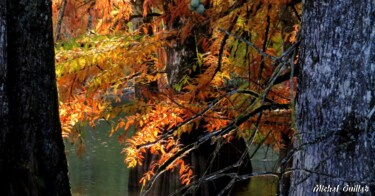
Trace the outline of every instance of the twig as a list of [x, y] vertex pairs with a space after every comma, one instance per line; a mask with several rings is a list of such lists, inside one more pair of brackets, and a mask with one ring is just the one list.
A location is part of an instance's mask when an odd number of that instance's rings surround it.
[[207, 107], [197, 114], [191, 117], [185, 121], [178, 124], [173, 127], [167, 131], [163, 134], [158, 137], [155, 141], [144, 144], [137, 145], [136, 148], [139, 149], [149, 147], [168, 137], [172, 134], [182, 126], [191, 122], [202, 116], [206, 113], [220, 101], [227, 96], [236, 93], [236, 90], [234, 90], [223, 95], [211, 102]]
[[[233, 34], [221, 28], [218, 28], [219, 31], [226, 34], [231, 36], [245, 43], [254, 49], [260, 54], [265, 57], [270, 59], [276, 62], [276, 64], [280, 63], [280, 61], [283, 61], [285, 57], [289, 56], [294, 49], [300, 44], [300, 41], [299, 40], [284, 52], [281, 56], [277, 57], [266, 53], [257, 47], [251, 42], [235, 34]], [[285, 63], [287, 63], [286, 61]]]
[[[223, 39], [222, 40], [221, 45], [219, 51], [218, 60], [218, 64], [214, 72], [214, 73], [209, 81], [213, 80], [213, 79], [217, 73], [218, 72], [220, 71], [222, 63], [222, 58], [224, 50], [225, 45], [228, 38], [229, 38], [229, 34], [225, 34]], [[238, 15], [237, 14], [234, 20], [231, 24], [228, 30], [228, 32], [232, 31], [237, 21], [238, 17]]]
[[[209, 133], [206, 134], [193, 143], [186, 146], [179, 151], [165, 162], [161, 165], [160, 165], [156, 171], [154, 176], [152, 176], [150, 180], [146, 185], [141, 194], [144, 195], [149, 191], [156, 180], [160, 175], [166, 171], [166, 168], [172, 164], [177, 160], [181, 158], [187, 154], [188, 153], [198, 148], [200, 145], [209, 140], [213, 137], [216, 137], [224, 135], [229, 132], [234, 128], [239, 126], [243, 123], [245, 122], [251, 117], [265, 110], [270, 109], [272, 105], [263, 105], [251, 112], [238, 117], [225, 127], [217, 131]], [[287, 104], [280, 104], [280, 106], [284, 109], [289, 107], [289, 105]]]
[[267, 58], [269, 58], [274, 61], [276, 61], [278, 58], [272, 55], [270, 55], [264, 52], [249, 41], [237, 35], [231, 33], [221, 28], [218, 28], [219, 31], [235, 38], [245, 43], [257, 51], [258, 53]]
[[216, 172], [214, 173], [209, 175], [204, 178], [202, 178], [197, 181], [193, 182], [187, 186], [181, 188], [172, 193], [171, 196], [178, 195], [178, 193], [179, 193], [189, 188], [189, 187], [198, 186], [198, 184], [200, 184], [204, 182], [211, 181], [219, 178], [226, 177], [230, 177], [234, 179], [235, 179], [234, 182], [243, 181], [241, 180], [246, 180], [252, 177], [263, 176], [271, 176], [278, 177], [277, 173], [271, 172], [254, 172], [247, 174], [239, 175], [236, 173], [224, 173]]

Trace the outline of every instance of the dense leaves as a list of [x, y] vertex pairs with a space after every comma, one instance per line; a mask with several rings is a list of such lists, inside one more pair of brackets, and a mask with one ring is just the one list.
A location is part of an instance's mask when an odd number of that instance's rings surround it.
[[[146, 150], [158, 156], [140, 182], [144, 185], [158, 172], [165, 170], [179, 172], [182, 184], [189, 184], [194, 174], [183, 158], [192, 148], [181, 145], [179, 136], [184, 132], [188, 133], [198, 127], [203, 127], [201, 141], [210, 139], [214, 143], [220, 138], [229, 141], [234, 137], [243, 137], [250, 145], [255, 142], [263, 142], [277, 149], [283, 148], [283, 136], [291, 137], [293, 128], [292, 119], [293, 98], [295, 93], [295, 82], [294, 78], [299, 18], [301, 5], [291, 1], [252, 0], [248, 1], [216, 0], [191, 1], [187, 0], [137, 0], [133, 1], [101, 0], [92, 1], [66, 0], [54, 0], [54, 12], [56, 24], [61, 20], [62, 26], [60, 33], [62, 38], [56, 46], [56, 64], [60, 102], [60, 113], [63, 129], [63, 135], [74, 141], [80, 138], [79, 123], [88, 122], [93, 127], [100, 119], [111, 124], [114, 132], [124, 131], [118, 140], [124, 144], [125, 162], [130, 168], [142, 163]], [[172, 83], [168, 80], [166, 68], [169, 56], [167, 50], [178, 44], [184, 44], [190, 37], [194, 37], [196, 58], [183, 72], [183, 76], [176, 82]], [[136, 132], [129, 137], [129, 128], [135, 128]], [[64, 13], [62, 18], [56, 17], [62, 9]], [[183, 28], [174, 28], [177, 22]]]

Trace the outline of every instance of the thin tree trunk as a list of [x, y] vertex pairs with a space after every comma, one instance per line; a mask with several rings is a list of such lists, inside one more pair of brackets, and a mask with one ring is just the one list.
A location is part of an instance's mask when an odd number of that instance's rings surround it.
[[1, 2], [0, 25], [0, 71], [0, 125], [1, 129], [0, 136], [0, 153], [1, 157], [0, 168], [0, 189], [2, 195], [70, 195], [70, 191], [67, 173], [67, 166], [61, 132], [58, 109], [54, 61], [54, 49], [52, 27], [52, 13], [50, 0], [18, 1], [8, 0]]
[[[67, 0], [62, 0], [61, 6], [59, 11], [56, 23], [55, 34], [55, 39], [56, 41], [60, 40], [61, 32], [61, 28], [62, 24], [65, 11], [67, 3]], [[90, 15], [91, 17], [91, 14]]]
[[[4, 157], [6, 150], [5, 143], [8, 132], [9, 131], [8, 126], [8, 101], [8, 97], [6, 93], [7, 90], [5, 84], [7, 76], [7, 66], [6, 68], [7, 61], [6, 56], [7, 58], [6, 47], [7, 43], [6, 30], [6, 6], [5, 1], [1, 1], [0, 4], [0, 130], [0, 157]], [[4, 166], [5, 162], [4, 158], [0, 158], [0, 174], [2, 174], [5, 170]]]
[[[278, 165], [280, 169], [281, 175], [279, 180], [278, 195], [287, 195], [289, 191], [290, 185], [290, 172], [286, 172], [292, 167], [292, 158], [288, 157], [288, 155], [293, 148], [293, 144], [291, 138], [293, 130], [291, 129], [286, 132], [281, 132], [281, 143], [282, 145], [279, 152]], [[282, 29], [281, 34], [282, 38], [288, 37], [288, 40], [284, 40], [283, 47], [283, 51], [287, 50], [294, 44], [289, 41], [292, 31], [294, 30], [293, 27], [294, 25], [299, 23], [296, 13], [292, 12], [294, 4], [290, 5], [286, 4], [280, 7], [280, 16]], [[283, 161], [288, 161], [284, 164]], [[287, 158], [289, 160], [283, 160]], [[297, 3], [297, 1], [294, 2]]]
[[[304, 4], [302, 24], [302, 50], [300, 56], [302, 71], [299, 77], [299, 88], [297, 103], [297, 129], [294, 144], [295, 148], [300, 150], [294, 155], [291, 195], [320, 195], [319, 187], [330, 186], [333, 194], [347, 194], [345, 186], [357, 186], [366, 194], [370, 194], [370, 187], [374, 193], [375, 177], [375, 115], [370, 112], [375, 110], [375, 6], [374, 0], [350, 1], [345, 0], [331, 1], [321, 1], [305, 0]], [[333, 188], [339, 186], [337, 192]]]

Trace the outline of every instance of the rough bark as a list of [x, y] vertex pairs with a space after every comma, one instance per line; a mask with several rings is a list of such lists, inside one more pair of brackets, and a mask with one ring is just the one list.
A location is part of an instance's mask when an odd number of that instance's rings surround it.
[[371, 188], [374, 193], [375, 171], [375, 116], [371, 111], [375, 109], [375, 26], [374, 22], [375, 12], [375, 4], [374, 0], [350, 1], [345, 0], [331, 1], [322, 1], [304, 0], [302, 27], [302, 40], [300, 59], [302, 67], [299, 79], [297, 107], [297, 125], [298, 131], [295, 136], [294, 145], [300, 151], [295, 154], [293, 165], [294, 169], [292, 186], [290, 191], [291, 195], [320, 195], [321, 193], [313, 192], [314, 186], [321, 185], [335, 187], [339, 184], [339, 191], [331, 194], [346, 195], [344, 185], [352, 186], [356, 185]]
[[[5, 6], [6, 8], [5, 1], [1, 1], [0, 4], [0, 125], [1, 129], [0, 134], [0, 157], [4, 157], [6, 149], [4, 145], [5, 145], [5, 141], [8, 131], [8, 121], [6, 117], [8, 116], [8, 98], [6, 92], [5, 86], [6, 76], [7, 70], [5, 64], [6, 66], [6, 39], [7, 41], [6, 34], [6, 20], [5, 15], [6, 13]], [[0, 174], [3, 173], [5, 161], [3, 158], [0, 158]]]
[[196, 47], [195, 40], [193, 36], [189, 36], [185, 41], [186, 42], [182, 44], [180, 40], [175, 40], [173, 46], [167, 48], [167, 54], [168, 56], [166, 70], [167, 74], [168, 82], [171, 86], [179, 82], [183, 76], [187, 74], [188, 68], [191, 67], [192, 63], [194, 63], [194, 59], [197, 58], [196, 55]]
[[70, 195], [70, 191], [67, 173], [67, 166], [61, 132], [61, 128], [59, 119], [54, 61], [54, 50], [52, 26], [51, 0], [27, 0], [13, 1], [9, 0], [0, 2], [1, 11], [0, 16], [0, 60], [0, 125], [1, 129], [0, 136], [0, 152], [1, 156], [0, 169], [0, 188], [2, 195]]

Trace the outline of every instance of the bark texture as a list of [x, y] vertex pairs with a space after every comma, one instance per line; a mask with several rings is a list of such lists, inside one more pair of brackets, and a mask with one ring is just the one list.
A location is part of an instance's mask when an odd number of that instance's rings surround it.
[[[5, 141], [8, 131], [8, 118], [7, 120], [8, 112], [8, 98], [6, 92], [6, 87], [5, 85], [7, 69], [6, 64], [6, 59], [7, 55], [6, 54], [6, 18], [5, 16], [6, 12], [5, 7], [6, 9], [5, 1], [1, 1], [0, 4], [0, 157], [4, 157], [6, 152]], [[2, 174], [5, 169], [4, 167], [5, 161], [3, 158], [0, 158], [0, 174]]]
[[375, 2], [371, 0], [353, 1], [348, 0], [328, 1], [322, 1], [304, 0], [302, 27], [302, 37], [303, 41], [301, 46], [300, 63], [302, 67], [299, 77], [297, 108], [297, 130], [294, 142], [294, 147], [300, 150], [294, 157], [293, 168], [293, 179], [290, 195], [319, 195], [323, 193], [313, 192], [313, 188], [319, 185], [335, 187], [339, 184], [339, 190], [329, 195], [347, 195], [345, 187], [358, 185], [364, 188], [368, 185], [369, 191], [365, 192], [353, 193], [369, 195], [374, 192], [375, 172], [375, 116], [372, 112], [375, 108], [375, 26], [374, 22], [375, 12]]
[[57, 93], [54, 62], [54, 46], [53, 42], [51, 0], [24, 0], [16, 1], [8, 0], [0, 2], [0, 55], [0, 125], [1, 129], [0, 136], [0, 153], [1, 157], [0, 168], [0, 189], [2, 195], [70, 195], [70, 191], [67, 173], [67, 165], [65, 156], [58, 110]]

